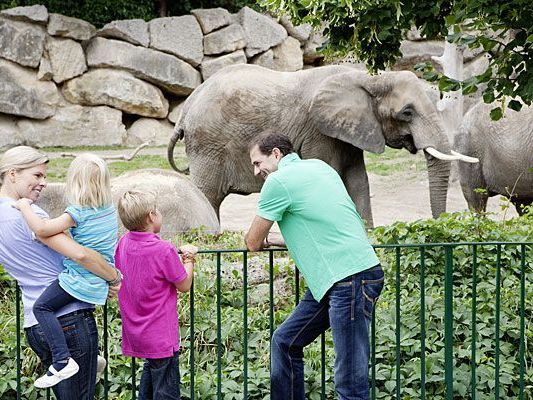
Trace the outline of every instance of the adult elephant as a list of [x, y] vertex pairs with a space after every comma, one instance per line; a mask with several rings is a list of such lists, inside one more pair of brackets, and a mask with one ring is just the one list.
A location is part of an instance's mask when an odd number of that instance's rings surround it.
[[485, 211], [488, 198], [499, 194], [509, 198], [521, 216], [524, 211], [524, 206], [533, 204], [533, 106], [524, 106], [519, 113], [507, 108], [504, 118], [497, 121], [491, 120], [489, 112], [493, 105], [478, 103], [464, 117], [460, 133], [455, 140], [455, 147], [461, 151], [468, 152], [479, 159], [479, 163], [474, 165], [459, 165], [459, 174], [462, 190], [470, 208], [479, 212]]
[[439, 114], [420, 86], [416, 76], [409, 72], [389, 72], [373, 76], [346, 66], [328, 66], [295, 72], [277, 72], [257, 66], [244, 64], [225, 68], [200, 85], [186, 100], [168, 147], [169, 162], [176, 169], [173, 159], [173, 150], [177, 140], [184, 137], [191, 178], [209, 200], [217, 213], [222, 200], [230, 193], [247, 194], [260, 191], [262, 180], [254, 176], [248, 153], [248, 145], [252, 137], [269, 128], [289, 135], [297, 152], [304, 158], [320, 158], [338, 171], [359, 212], [369, 225], [373, 224], [370, 202], [368, 179], [365, 167], [363, 151], [382, 153], [386, 145], [395, 148], [405, 148], [413, 154], [424, 149], [427, 160], [432, 214], [437, 218], [446, 208], [446, 199], [451, 160], [459, 157], [450, 155], [450, 146]]

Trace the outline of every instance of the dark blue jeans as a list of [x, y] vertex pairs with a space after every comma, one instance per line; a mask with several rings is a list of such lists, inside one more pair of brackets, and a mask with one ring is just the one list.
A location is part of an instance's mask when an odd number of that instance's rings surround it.
[[179, 360], [179, 352], [175, 352], [173, 356], [165, 358], [155, 359], [146, 359], [144, 364], [139, 387], [139, 400], [180, 400], [180, 383]]
[[[79, 372], [70, 378], [60, 382], [52, 388], [57, 400], [93, 400], [95, 392], [96, 368], [98, 349], [98, 337], [96, 324], [92, 310], [79, 310], [57, 318], [62, 329], [62, 336], [64, 336], [71, 355], [80, 366]], [[52, 353], [39, 324], [25, 329], [26, 337], [29, 345], [41, 360], [46, 371], [52, 362]]]
[[65, 360], [71, 357], [62, 327], [58, 321], [55, 312], [70, 303], [77, 300], [58, 285], [60, 281], [56, 280], [44, 291], [34, 304], [33, 309], [34, 314], [47, 341], [50, 347], [52, 354], [53, 363], [57, 363], [62, 360]]
[[336, 356], [334, 368], [335, 389], [339, 400], [368, 400], [369, 396], [368, 370], [369, 366], [369, 327], [374, 307], [384, 283], [384, 275], [380, 265], [353, 275], [336, 283], [327, 293], [321, 301], [317, 302], [308, 290], [293, 312], [278, 328], [273, 334], [271, 346], [271, 400], [305, 400], [304, 377], [303, 348], [312, 342], [322, 333], [331, 327]]

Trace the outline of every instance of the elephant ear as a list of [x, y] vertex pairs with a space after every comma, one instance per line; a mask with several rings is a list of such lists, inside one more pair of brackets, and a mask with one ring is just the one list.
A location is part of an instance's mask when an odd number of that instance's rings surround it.
[[360, 74], [354, 71], [333, 75], [323, 81], [316, 90], [309, 109], [309, 116], [322, 134], [347, 142], [358, 148], [375, 153], [383, 153], [385, 146], [385, 140], [382, 130], [381, 125], [375, 115], [370, 94], [363, 86], [363, 80], [368, 78], [366, 74]]

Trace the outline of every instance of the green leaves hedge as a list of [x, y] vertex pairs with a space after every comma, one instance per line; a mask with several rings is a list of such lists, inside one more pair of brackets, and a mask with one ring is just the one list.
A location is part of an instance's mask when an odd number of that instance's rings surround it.
[[[533, 229], [533, 216], [529, 215], [504, 222], [469, 213], [447, 214], [438, 219], [396, 224], [377, 228], [370, 235], [375, 244], [501, 241], [531, 241]], [[241, 399], [243, 395], [244, 339], [243, 323], [244, 304], [242, 269], [242, 252], [222, 255], [221, 302], [221, 343], [222, 391], [224, 399]], [[400, 250], [400, 386], [403, 399], [421, 399], [421, 332], [420, 253], [418, 247]], [[205, 254], [197, 266], [195, 282], [194, 354], [196, 399], [215, 399], [217, 391], [216, 270], [216, 256]], [[248, 327], [247, 365], [248, 369], [248, 394], [250, 399], [267, 399], [269, 391], [269, 309], [268, 254], [249, 254], [247, 307]], [[500, 334], [499, 377], [501, 398], [517, 398], [519, 390], [520, 278], [520, 246], [502, 245], [500, 256]], [[497, 246], [489, 245], [477, 248], [476, 367], [477, 398], [492, 398], [495, 392], [496, 272]], [[429, 400], [445, 399], [444, 365], [444, 251], [442, 247], [425, 249], [425, 344], [426, 395]], [[464, 245], [454, 248], [453, 308], [454, 399], [471, 398], [472, 292], [473, 278], [472, 247]], [[386, 274], [386, 286], [376, 308], [376, 392], [379, 399], [395, 398], [396, 388], [396, 254], [394, 249], [377, 249]], [[1, 281], [3, 297], [0, 310], [0, 398], [5, 399], [15, 398], [15, 376], [14, 287], [4, 276]], [[115, 399], [131, 399], [131, 360], [120, 356], [120, 317], [115, 300], [109, 304], [109, 397]], [[279, 325], [292, 310], [295, 299], [294, 267], [286, 252], [277, 253], [274, 268], [274, 326]], [[533, 289], [533, 249], [527, 244], [525, 256], [525, 392], [528, 397], [533, 390]], [[184, 347], [180, 359], [182, 378], [182, 398], [189, 399], [191, 381], [189, 351], [191, 327], [189, 308], [190, 296], [186, 295], [180, 298], [181, 333]], [[193, 232], [175, 239], [176, 243], [194, 242], [204, 249], [226, 248], [242, 249], [242, 234], [228, 233], [216, 237]], [[306, 350], [306, 385], [308, 399], [319, 399], [321, 391], [321, 368], [320, 340]], [[38, 361], [32, 351], [23, 347], [23, 397], [35, 400], [44, 394], [33, 389], [32, 382], [37, 375]], [[334, 398], [332, 370], [334, 353], [330, 334], [326, 334], [326, 399]], [[103, 385], [98, 385], [98, 398], [103, 398]], [[137, 361], [137, 383], [140, 376], [141, 363]], [[304, 291], [302, 279], [299, 292]], [[98, 322], [102, 323], [100, 308]]]

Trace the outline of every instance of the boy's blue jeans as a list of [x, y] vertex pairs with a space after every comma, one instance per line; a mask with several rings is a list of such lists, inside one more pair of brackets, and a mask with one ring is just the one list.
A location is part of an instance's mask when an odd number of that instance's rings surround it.
[[33, 311], [52, 353], [53, 363], [68, 359], [71, 355], [68, 348], [63, 329], [54, 313], [69, 303], [76, 301], [76, 299], [68, 293], [60, 286], [57, 279], [41, 294], [34, 304]]
[[179, 360], [179, 352], [175, 352], [173, 356], [165, 358], [155, 359], [146, 359], [144, 364], [139, 387], [139, 400], [180, 400], [180, 383]]
[[321, 301], [317, 302], [308, 290], [291, 315], [278, 328], [273, 334], [271, 346], [271, 400], [305, 400], [304, 377], [303, 348], [312, 342], [323, 332], [331, 327], [336, 356], [334, 368], [335, 389], [339, 400], [368, 400], [369, 396], [368, 372], [369, 368], [369, 327], [374, 307], [384, 283], [384, 273], [379, 265], [338, 281], [327, 293]]

